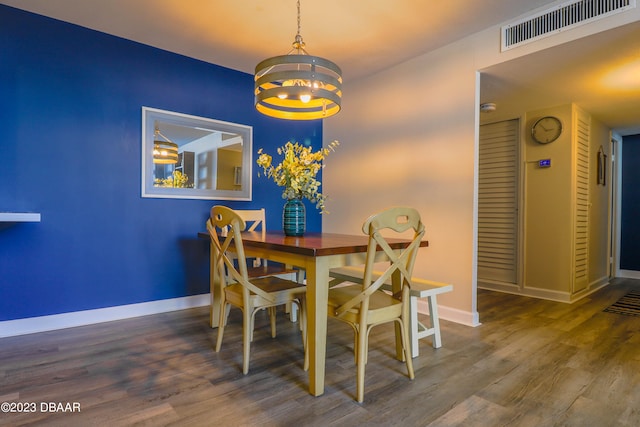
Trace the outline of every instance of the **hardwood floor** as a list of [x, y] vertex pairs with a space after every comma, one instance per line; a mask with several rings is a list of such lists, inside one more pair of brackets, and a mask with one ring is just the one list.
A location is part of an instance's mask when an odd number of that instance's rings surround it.
[[[409, 381], [404, 364], [394, 359], [393, 327], [382, 326], [372, 331], [363, 405], [354, 401], [356, 372], [351, 351], [351, 333], [347, 326], [330, 319], [327, 355], [326, 392], [321, 398], [309, 395], [298, 326], [278, 315], [278, 337], [271, 340], [266, 313], [258, 314], [249, 374], [242, 376], [241, 332], [239, 311], [233, 310], [220, 354], [214, 352], [216, 332], [207, 326], [208, 309], [200, 308], [64, 330], [0, 339], [0, 402], [13, 402], [13, 406], [36, 403], [35, 413], [0, 413], [0, 425], [86, 426], [90, 425], [269, 426], [353, 426], [357, 425], [456, 426], [640, 426], [640, 317], [625, 316], [601, 311], [631, 289], [640, 289], [640, 280], [619, 279], [593, 295], [572, 305], [480, 290], [478, 304], [482, 325], [474, 329], [442, 320], [443, 348], [433, 350], [428, 339], [421, 342], [420, 356], [414, 360], [416, 379]], [[70, 412], [78, 404], [81, 412]], [[68, 408], [69, 412], [52, 412]]]

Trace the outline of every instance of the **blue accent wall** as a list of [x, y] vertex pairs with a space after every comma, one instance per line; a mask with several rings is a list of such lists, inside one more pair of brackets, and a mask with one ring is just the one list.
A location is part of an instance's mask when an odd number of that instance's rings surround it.
[[640, 169], [640, 135], [623, 136], [622, 167], [621, 223], [621, 231], [620, 268], [624, 270], [640, 271], [640, 175], [638, 172]]
[[[240, 209], [266, 207], [268, 228], [280, 228], [283, 202], [280, 188], [253, 171], [253, 201], [241, 202], [141, 198], [141, 108], [145, 106], [253, 126], [255, 165], [256, 151], [262, 147], [270, 153], [288, 140], [298, 140], [319, 148], [322, 144], [322, 121], [294, 122], [265, 117], [256, 112], [253, 105], [253, 76], [56, 20], [0, 5], [0, 160], [0, 211], [42, 213], [41, 223], [0, 224], [0, 321], [114, 306], [208, 293], [208, 242], [196, 239], [197, 232], [203, 230], [211, 206], [217, 203]], [[307, 203], [307, 230], [321, 230], [321, 217], [313, 206]]]

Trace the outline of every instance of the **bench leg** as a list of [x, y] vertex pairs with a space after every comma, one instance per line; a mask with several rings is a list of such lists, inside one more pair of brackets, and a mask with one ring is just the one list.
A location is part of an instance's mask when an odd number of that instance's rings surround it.
[[290, 320], [292, 322], [296, 322], [297, 320], [297, 307], [296, 305], [291, 303], [292, 302], [287, 302], [285, 312], [289, 314]]
[[[298, 320], [297, 307], [295, 304], [287, 303], [285, 312], [289, 314], [291, 322], [295, 322]], [[292, 280], [298, 283], [304, 283], [305, 279], [305, 270], [299, 270], [295, 273], [292, 273], [291, 277], [287, 277], [288, 280]]]
[[418, 297], [410, 297], [410, 328], [409, 335], [410, 333], [411, 353], [413, 358], [416, 358], [419, 354], [419, 332], [418, 334], [419, 327], [418, 314], [417, 303]]
[[427, 296], [429, 315], [429, 327], [418, 321], [417, 312], [418, 314], [417, 305], [418, 297], [411, 297], [410, 301], [411, 319], [410, 337], [412, 349], [412, 357], [416, 358], [419, 354], [419, 345], [418, 340], [429, 336], [433, 336], [432, 341], [433, 348], [439, 348], [442, 346], [436, 295]]
[[436, 297], [435, 295], [428, 297], [428, 303], [430, 315], [430, 323], [433, 330], [433, 348], [439, 348], [442, 346], [440, 329], [438, 311]]

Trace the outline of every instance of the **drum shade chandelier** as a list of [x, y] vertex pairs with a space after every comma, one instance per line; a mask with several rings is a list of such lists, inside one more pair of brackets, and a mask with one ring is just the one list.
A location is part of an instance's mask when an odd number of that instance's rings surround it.
[[[156, 126], [155, 133], [153, 155], [153, 163], [158, 164], [176, 164], [178, 161], [178, 145], [170, 140], [166, 137], [160, 133], [159, 129]], [[159, 140], [159, 137], [163, 137], [165, 141]]]
[[262, 61], [255, 68], [255, 82], [254, 91], [256, 108], [260, 113], [273, 117], [291, 120], [310, 120], [327, 118], [339, 112], [341, 107], [342, 85], [341, 69], [333, 62], [323, 58], [309, 55], [305, 49], [305, 44], [300, 33], [300, 1], [297, 0], [297, 33], [291, 49], [286, 55], [276, 56]]

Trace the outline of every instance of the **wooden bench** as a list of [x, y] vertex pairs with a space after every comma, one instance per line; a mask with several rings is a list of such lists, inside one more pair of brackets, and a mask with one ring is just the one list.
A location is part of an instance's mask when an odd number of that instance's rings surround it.
[[[419, 354], [419, 349], [418, 340], [429, 336], [433, 336], [432, 342], [433, 348], [438, 348], [442, 346], [436, 296], [440, 294], [452, 291], [453, 285], [413, 277], [412, 280], [412, 286], [410, 292], [410, 336], [412, 355], [415, 359]], [[356, 283], [361, 283], [364, 273], [364, 267], [354, 267], [348, 266], [330, 270], [331, 284], [333, 286], [346, 281]], [[429, 327], [418, 321], [417, 302], [418, 298], [427, 298], [429, 311]], [[390, 280], [382, 286], [382, 289], [391, 291], [391, 285]], [[372, 280], [374, 280], [380, 277], [382, 273], [374, 271]]]

